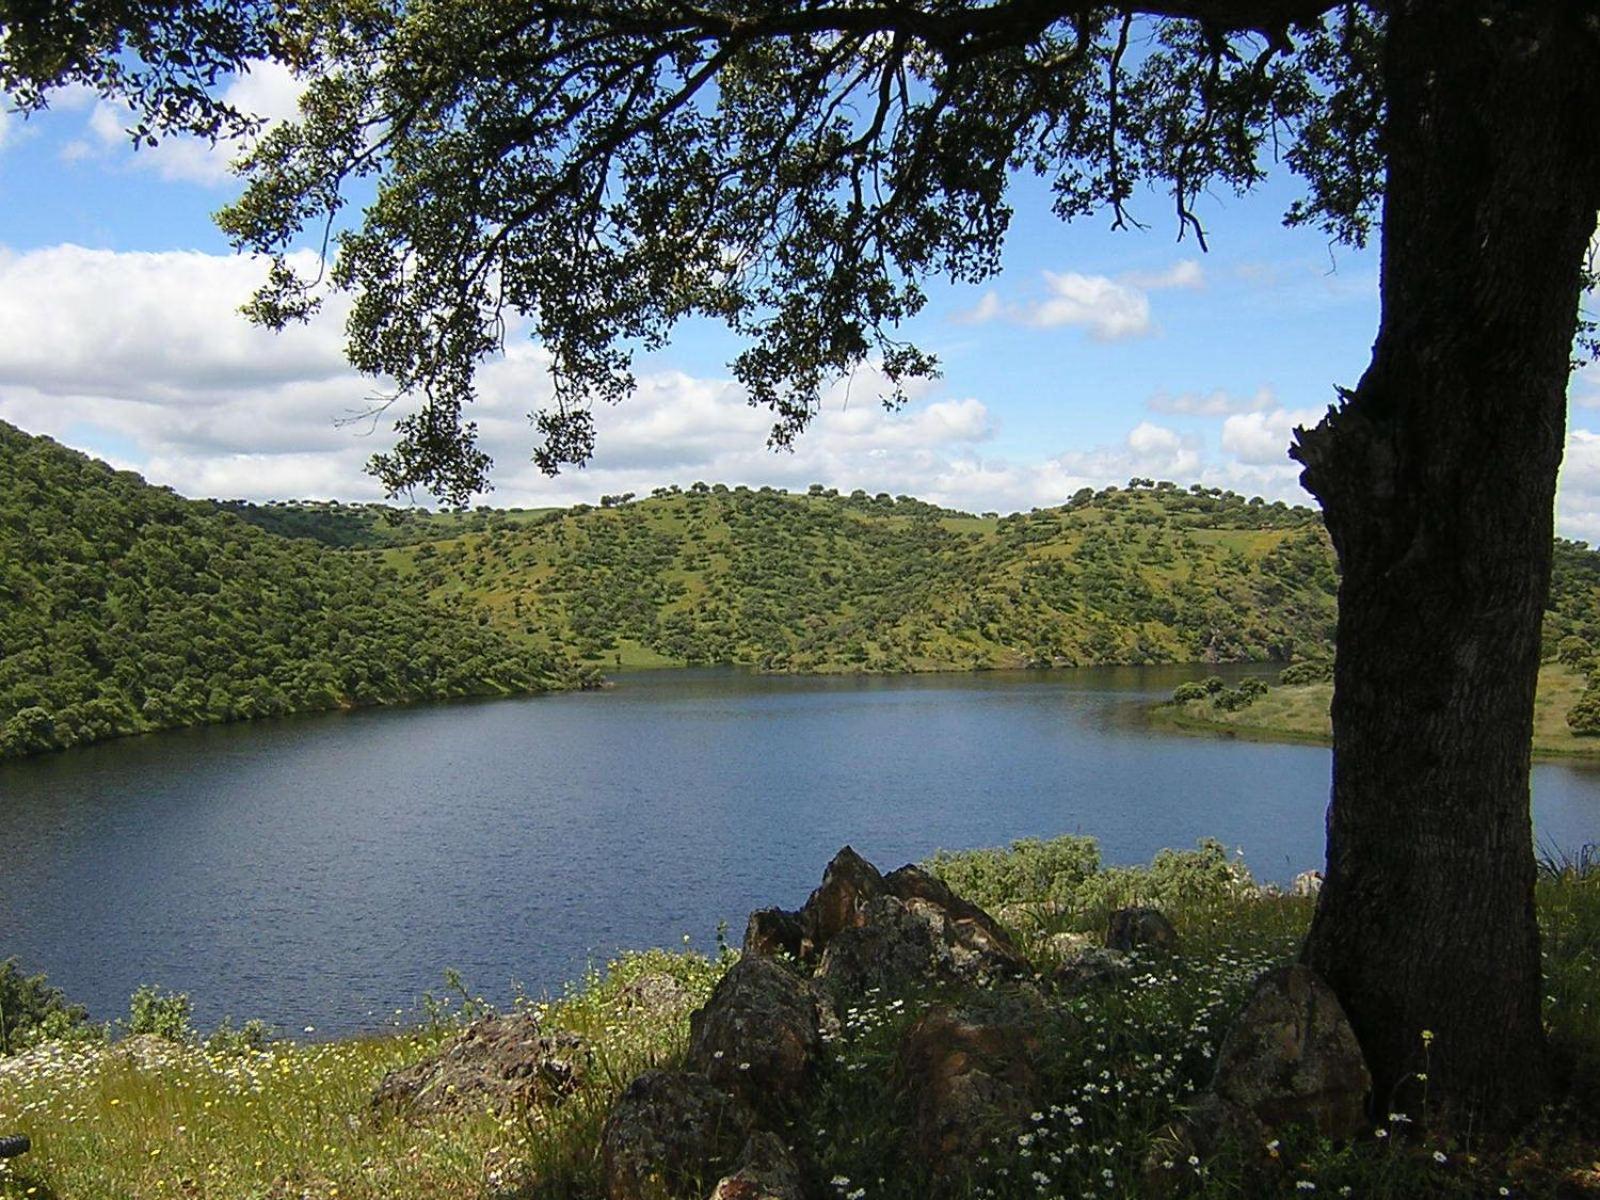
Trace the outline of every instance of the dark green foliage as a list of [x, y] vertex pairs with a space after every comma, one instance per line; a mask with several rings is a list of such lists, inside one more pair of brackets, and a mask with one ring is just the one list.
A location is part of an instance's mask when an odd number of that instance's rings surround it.
[[166, 727], [359, 705], [540, 690], [565, 678], [559, 660], [479, 625], [472, 604], [431, 605], [378, 558], [272, 536], [207, 503], [188, 500], [0, 422], [0, 747], [0, 759]]
[[1179, 685], [1172, 693], [1172, 703], [1181, 704], [1196, 700], [1204, 699], [1208, 694], [1201, 683], [1194, 681], [1190, 681]]
[[81, 1006], [70, 1003], [60, 989], [50, 986], [44, 974], [24, 975], [14, 957], [0, 962], [0, 1055], [9, 1054], [45, 1039], [69, 1035], [73, 1029], [83, 1026], [87, 1018], [86, 1010]]

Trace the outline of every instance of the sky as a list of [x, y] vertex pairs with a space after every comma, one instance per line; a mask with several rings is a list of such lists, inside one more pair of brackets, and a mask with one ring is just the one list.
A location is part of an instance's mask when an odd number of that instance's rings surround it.
[[[942, 377], [919, 386], [900, 412], [884, 412], [870, 366], [835, 387], [793, 454], [766, 449], [769, 414], [749, 408], [726, 368], [737, 347], [719, 328], [686, 326], [668, 348], [636, 361], [637, 394], [598, 415], [598, 449], [591, 466], [547, 479], [528, 460], [535, 436], [527, 417], [551, 394], [542, 349], [521, 335], [483, 369], [473, 418], [495, 463], [488, 502], [502, 507], [565, 504], [694, 480], [803, 489], [810, 484], [910, 495], [974, 512], [1060, 504], [1076, 490], [1149, 477], [1311, 503], [1286, 452], [1294, 426], [1315, 423], [1341, 386], [1354, 386], [1367, 362], [1377, 323], [1377, 252], [1330, 245], [1323, 233], [1281, 225], [1300, 184], [1284, 169], [1247, 197], [1211, 196], [1200, 205], [1210, 250], [1178, 237], [1169, 199], [1152, 195], [1135, 199], [1145, 230], [1113, 231], [1108, 214], [1060, 223], [1037, 181], [1018, 179], [1003, 273], [981, 288], [932, 284], [927, 308], [904, 332], [942, 361]], [[64, 442], [194, 497], [365, 501], [384, 498], [363, 464], [389, 443], [389, 420], [356, 420], [383, 386], [345, 365], [339, 302], [309, 327], [273, 334], [250, 326], [237, 310], [264, 276], [264, 264], [232, 254], [210, 216], [238, 192], [228, 148], [179, 139], [134, 152], [120, 111], [89, 94], [69, 91], [33, 118], [0, 111], [0, 419]], [[1557, 526], [1563, 535], [1600, 542], [1600, 367], [1574, 376]], [[292, 115], [297, 89], [282, 69], [266, 64], [232, 82], [233, 99], [269, 119]]]

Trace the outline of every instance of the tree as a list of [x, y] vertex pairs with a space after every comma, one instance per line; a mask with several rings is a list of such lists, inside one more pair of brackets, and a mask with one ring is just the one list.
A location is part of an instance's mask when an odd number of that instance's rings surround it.
[[[935, 274], [976, 282], [998, 270], [1011, 175], [1030, 170], [1049, 179], [1063, 220], [1101, 211], [1126, 228], [1151, 187], [1168, 193], [1179, 234], [1205, 238], [1193, 204], [1206, 190], [1251, 188], [1272, 146], [1307, 183], [1287, 218], [1359, 245], [1382, 209], [1382, 317], [1371, 365], [1292, 450], [1322, 508], [1342, 566], [1327, 874], [1304, 957], [1330, 980], [1350, 1013], [1386, 1103], [1420, 1066], [1423, 1029], [1433, 1032], [1430, 1090], [1457, 1114], [1510, 1123], [1538, 1103], [1545, 1082], [1528, 785], [1532, 706], [1569, 368], [1600, 192], [1600, 18], [1594, 0], [1125, 0], [1096, 6], [1067, 0], [723, 0], [536, 0], [510, 5], [309, 0], [281, 14], [250, 6], [251, 37], [297, 65], [307, 82], [301, 120], [267, 132], [246, 161], [248, 189], [220, 218], [238, 247], [273, 259], [251, 315], [272, 327], [311, 315], [321, 296], [288, 255], [307, 233], [336, 247], [326, 284], [355, 293], [348, 341], [352, 363], [397, 385], [399, 442], [372, 467], [391, 489], [424, 484], [457, 503], [484, 486], [489, 465], [466, 418], [476, 364], [503, 347], [508, 313], [523, 316], [550, 356], [557, 391], [534, 456], [547, 471], [586, 460], [593, 448], [592, 404], [628, 395], [630, 348], [657, 345], [688, 315], [721, 318], [748, 343], [732, 368], [784, 447], [806, 426], [828, 381], [870, 357], [887, 381], [887, 401], [937, 364], [896, 332], [924, 303], [918, 281]], [[348, 198], [376, 192], [357, 221], [346, 218]], [[11, 1], [0, 18], [25, 19], [35, 6]], [[14, 91], [29, 63], [1, 76]], [[205, 5], [176, 6], [181, 25]]]

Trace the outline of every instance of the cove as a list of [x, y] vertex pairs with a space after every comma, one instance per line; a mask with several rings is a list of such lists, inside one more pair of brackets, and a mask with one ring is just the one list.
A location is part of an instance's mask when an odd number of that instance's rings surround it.
[[[190, 992], [204, 1028], [227, 1014], [330, 1035], [383, 1026], [456, 967], [473, 990], [504, 1003], [517, 983], [533, 995], [558, 988], [621, 949], [690, 942], [708, 950], [721, 920], [736, 943], [750, 908], [801, 903], [830, 855], [847, 842], [885, 868], [947, 850], [1078, 832], [1098, 837], [1107, 862], [1132, 863], [1210, 835], [1241, 849], [1258, 878], [1282, 881], [1320, 862], [1330, 760], [1325, 747], [1211, 739], [1149, 729], [1143, 707], [1215, 667], [1157, 667], [880, 677], [759, 676], [726, 669], [629, 674], [605, 692], [328, 715], [153, 735], [0, 766], [0, 957], [16, 955], [106, 1020], [124, 1013], [129, 993], [142, 982]], [[1571, 849], [1600, 837], [1600, 770], [1587, 763], [1536, 763], [1533, 812], [1540, 842]], [[1263, 669], [1227, 668], [1229, 679]]]

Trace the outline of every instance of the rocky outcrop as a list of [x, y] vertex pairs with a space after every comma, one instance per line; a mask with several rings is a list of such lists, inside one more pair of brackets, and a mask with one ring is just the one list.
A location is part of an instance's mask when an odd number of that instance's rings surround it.
[[662, 1200], [704, 1188], [736, 1166], [738, 1157], [755, 1124], [747, 1106], [696, 1072], [653, 1070], [640, 1075], [623, 1092], [613, 1106], [602, 1131], [601, 1148], [606, 1200]]
[[956, 895], [943, 881], [916, 866], [904, 866], [885, 876], [847, 845], [830, 861], [821, 883], [798, 913], [766, 908], [750, 914], [744, 944], [746, 955], [787, 956], [809, 969], [837, 995], [859, 993], [873, 986], [896, 992], [927, 984], [1024, 975], [1029, 967], [1005, 928], [982, 908]]
[[1141, 949], [1176, 952], [1178, 945], [1178, 937], [1175, 928], [1161, 911], [1153, 907], [1135, 906], [1117, 910], [1110, 915], [1104, 946], [1110, 949], [1125, 952]]
[[719, 1181], [711, 1193], [710, 1200], [804, 1200], [805, 1194], [800, 1171], [792, 1154], [779, 1137], [769, 1132], [758, 1132], [749, 1139], [739, 1156], [740, 1164], [735, 1172]]
[[1094, 946], [1079, 946], [1066, 954], [1050, 976], [1051, 985], [1061, 994], [1072, 995], [1105, 986], [1112, 986], [1124, 981], [1132, 975], [1132, 969], [1126, 956], [1120, 951]]
[[721, 1088], [737, 1096], [763, 1115], [776, 1119], [792, 1110], [802, 1097], [812, 1077], [822, 1049], [819, 995], [795, 971], [772, 959], [753, 956], [740, 959], [721, 980], [705, 1006], [692, 1014], [687, 1064]]
[[936, 1175], [947, 1175], [969, 1162], [998, 1135], [1014, 1131], [1026, 1122], [1038, 1095], [1039, 1081], [1035, 1065], [1042, 1046], [1027, 1020], [1015, 1014], [988, 1014], [942, 1005], [928, 1009], [907, 1032], [899, 1052], [899, 1070], [904, 1089], [914, 1105], [912, 1136], [916, 1153], [933, 1167]]
[[[779, 1134], [807, 1098], [827, 1040], [839, 1032], [839, 1016], [875, 989], [887, 996], [931, 985], [984, 982], [1031, 972], [1001, 923], [924, 870], [908, 865], [885, 876], [848, 846], [831, 860], [819, 885], [798, 912], [766, 908], [750, 914], [742, 959], [727, 972], [705, 1005], [692, 1014], [686, 1072], [648, 1072], [626, 1090], [608, 1120], [602, 1139], [608, 1200], [634, 1200], [716, 1179], [713, 1200], [801, 1200], [803, 1171]], [[906, 1040], [899, 1060], [909, 1094], [915, 1098], [917, 1147], [931, 1161], [953, 1163], [987, 1137], [1026, 1118], [1038, 1087], [1034, 1066], [1039, 1044], [1018, 1012], [982, 1014], [946, 1006], [924, 1016]], [[1024, 998], [1031, 984], [1011, 989]]]
[[1349, 1139], [1362, 1129], [1371, 1079], [1353, 1030], [1332, 990], [1308, 967], [1298, 964], [1265, 973], [1222, 1045], [1211, 1089], [1218, 1097], [1249, 1112], [1269, 1127], [1302, 1123], [1335, 1140]]
[[749, 915], [742, 948], [744, 954], [770, 957], [784, 956], [798, 961], [801, 957], [805, 936], [804, 926], [798, 914], [777, 908], [767, 908], [754, 911]]
[[373, 1106], [402, 1112], [425, 1113], [482, 1107], [499, 1112], [562, 1099], [578, 1087], [589, 1069], [590, 1053], [583, 1039], [567, 1031], [542, 1032], [533, 1013], [517, 1013], [475, 1021], [431, 1058], [387, 1074], [372, 1095]]

